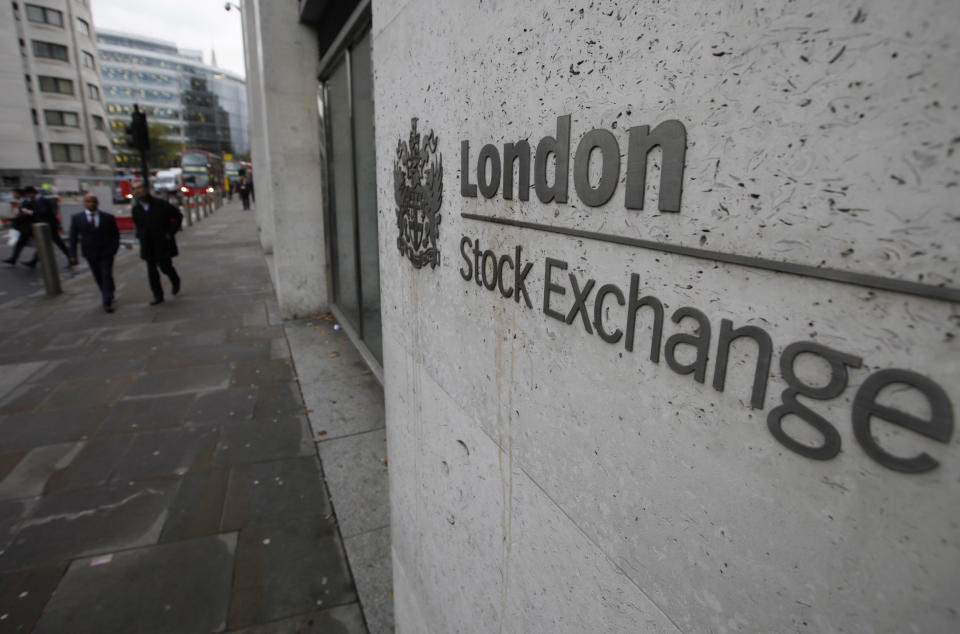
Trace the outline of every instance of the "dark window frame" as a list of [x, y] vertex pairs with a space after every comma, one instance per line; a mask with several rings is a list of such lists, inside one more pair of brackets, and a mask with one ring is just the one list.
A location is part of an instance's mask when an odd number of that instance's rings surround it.
[[[39, 88], [41, 92], [56, 94], [73, 95], [75, 94], [74, 83], [72, 79], [50, 76], [38, 76]], [[50, 81], [46, 82], [44, 80], [51, 80], [56, 88], [51, 90], [44, 88], [45, 83], [50, 87]], [[69, 88], [69, 91], [60, 89], [66, 84]]]
[[[44, 110], [44, 120], [47, 126], [53, 126], [79, 128], [80, 126], [80, 115], [76, 112], [57, 110]], [[65, 115], [73, 115], [74, 124], [68, 123], [66, 121], [68, 116]]]
[[[67, 46], [60, 44], [38, 40], [32, 40], [33, 50], [34, 57], [40, 59], [48, 59], [60, 61], [69, 62], [69, 50]], [[62, 57], [57, 54], [62, 52]]]
[[[50, 148], [51, 156], [54, 163], [85, 163], [84, 150], [83, 144], [59, 143], [51, 143]], [[60, 149], [64, 150], [66, 158], [62, 159], [58, 159], [57, 154]]]
[[[39, 5], [29, 4], [25, 4], [25, 8], [28, 22], [51, 25], [63, 28], [63, 13], [59, 10]], [[52, 15], [56, 16], [56, 21], [51, 21], [48, 17]], [[38, 10], [41, 19], [34, 19]]]

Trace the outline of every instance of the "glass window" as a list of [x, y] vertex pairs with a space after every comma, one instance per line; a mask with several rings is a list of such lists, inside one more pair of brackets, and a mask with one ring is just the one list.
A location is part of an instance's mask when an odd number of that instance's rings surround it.
[[359, 333], [360, 327], [356, 237], [354, 220], [355, 216], [353, 177], [353, 152], [351, 131], [348, 57], [344, 57], [327, 82], [326, 88], [329, 113], [330, 155], [328, 159], [328, 167], [331, 174], [330, 182], [331, 218], [332, 235], [333, 291], [334, 301]]
[[67, 47], [58, 44], [34, 40], [33, 47], [35, 57], [60, 60], [65, 61], [69, 60]]
[[51, 143], [50, 146], [52, 158], [54, 162], [61, 162], [80, 163], [84, 162], [83, 151], [83, 146], [79, 144], [73, 144]]
[[97, 146], [98, 162], [102, 164], [108, 164], [110, 161], [110, 154], [109, 149], [105, 146]]
[[329, 225], [331, 229], [331, 250], [333, 302], [360, 337], [361, 341], [375, 358], [382, 363], [378, 233], [373, 87], [370, 31], [346, 52], [325, 83], [325, 104], [323, 116], [326, 120], [330, 193]]
[[100, 100], [100, 93], [99, 89], [96, 85], [92, 84], [87, 84], [88, 91], [87, 92], [89, 98], [93, 100]]
[[92, 115], [93, 126], [95, 130], [105, 130], [105, 122], [104, 118], [98, 115]]
[[27, 4], [26, 8], [28, 20], [32, 22], [50, 24], [56, 26], [63, 26], [63, 20], [61, 11], [43, 7]]
[[41, 163], [45, 163], [45, 157], [44, 153], [43, 144], [39, 142], [37, 144], [39, 159]]
[[79, 118], [76, 113], [63, 111], [46, 110], [44, 111], [45, 121], [47, 125], [74, 127], [79, 127]]
[[83, 35], [90, 36], [90, 31], [88, 22], [87, 22], [81, 18], [78, 18], [78, 31]]
[[94, 56], [84, 50], [82, 53], [83, 62], [83, 66], [90, 69], [95, 69], [95, 61]]
[[38, 117], [37, 110], [35, 109], [31, 109], [32, 118], [34, 125], [38, 125], [39, 122]]
[[40, 91], [45, 92], [50, 92], [64, 94], [74, 94], [73, 84], [72, 80], [47, 76], [39, 76]]

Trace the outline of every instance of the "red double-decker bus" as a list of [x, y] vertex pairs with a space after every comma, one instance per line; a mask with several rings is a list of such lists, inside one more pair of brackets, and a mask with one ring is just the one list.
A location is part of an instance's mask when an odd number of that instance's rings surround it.
[[192, 196], [204, 193], [211, 193], [222, 187], [224, 171], [222, 157], [202, 150], [184, 150], [181, 155], [182, 180], [181, 193]]

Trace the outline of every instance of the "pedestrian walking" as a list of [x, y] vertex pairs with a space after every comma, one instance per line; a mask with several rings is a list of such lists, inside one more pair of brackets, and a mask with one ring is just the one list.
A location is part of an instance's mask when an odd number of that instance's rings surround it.
[[115, 286], [113, 278], [113, 262], [120, 245], [118, 228], [114, 215], [99, 210], [97, 197], [88, 193], [83, 200], [85, 211], [74, 214], [71, 218], [69, 234], [70, 250], [70, 259], [72, 264], [77, 264], [77, 242], [80, 242], [81, 252], [88, 264], [102, 296], [102, 307], [108, 313], [115, 312], [113, 307]]
[[250, 192], [251, 194], [250, 183], [244, 175], [241, 179], [238, 185], [238, 192], [239, 192], [244, 210], [250, 210]]
[[[9, 264], [14, 264], [22, 251], [32, 237], [32, 224], [43, 222], [50, 226], [52, 242], [63, 252], [66, 258], [70, 261], [70, 253], [59, 233], [61, 229], [55, 206], [44, 198], [38, 196], [38, 191], [32, 186], [26, 186], [22, 191], [18, 229], [20, 236], [14, 247], [12, 255], [3, 261]], [[38, 259], [36, 253], [32, 260], [22, 263], [32, 269], [36, 266]]]
[[132, 209], [132, 216], [136, 229], [136, 236], [140, 243], [140, 258], [146, 261], [149, 282], [154, 298], [149, 305], [155, 305], [164, 302], [164, 293], [159, 272], [163, 272], [170, 280], [174, 296], [180, 291], [181, 280], [172, 263], [172, 258], [179, 255], [174, 235], [182, 226], [183, 215], [177, 208], [163, 200], [151, 196], [141, 181], [135, 184], [133, 192], [136, 202]]

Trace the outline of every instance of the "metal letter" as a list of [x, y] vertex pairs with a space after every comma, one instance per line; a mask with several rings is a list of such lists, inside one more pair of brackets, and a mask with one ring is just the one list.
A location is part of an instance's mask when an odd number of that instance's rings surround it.
[[627, 311], [627, 322], [625, 348], [628, 352], [632, 352], [634, 347], [635, 328], [637, 311], [642, 307], [647, 306], [654, 311], [654, 322], [652, 328], [652, 336], [650, 354], [650, 359], [655, 363], [659, 363], [660, 347], [664, 314], [663, 304], [655, 297], [650, 295], [639, 298], [639, 276], [631, 273], [631, 284], [629, 294], [629, 303]]
[[650, 134], [648, 126], [638, 126], [630, 129], [629, 134], [626, 183], [625, 206], [629, 209], [643, 209], [648, 154], [656, 145], [662, 148], [662, 163], [658, 206], [660, 211], [669, 212], [679, 212], [682, 190], [686, 141], [686, 129], [679, 120], [669, 120], [661, 123]]
[[461, 193], [463, 197], [477, 197], [477, 185], [469, 183], [469, 141], [464, 139], [461, 143]]
[[[870, 375], [859, 388], [853, 401], [852, 418], [855, 437], [866, 453], [877, 462], [890, 469], [907, 473], [922, 473], [936, 468], [940, 463], [925, 452], [910, 458], [902, 458], [889, 453], [880, 446], [871, 432], [871, 418], [875, 416], [888, 422], [910, 430], [923, 436], [944, 443], [950, 442], [954, 426], [953, 410], [949, 398], [943, 389], [929, 378], [911, 371], [900, 369], [885, 369]], [[926, 397], [930, 407], [930, 418], [926, 420], [876, 402], [877, 397], [884, 388], [893, 384], [903, 384], [918, 390]]]
[[[483, 196], [489, 199], [494, 197], [499, 189], [501, 166], [500, 157], [496, 146], [487, 143], [481, 150], [478, 157], [477, 168], [477, 179], [480, 192]], [[488, 160], [490, 160], [492, 169], [489, 183], [486, 177], [486, 165]]]
[[555, 292], [560, 295], [564, 295], [566, 291], [562, 286], [552, 283], [551, 274], [553, 268], [558, 268], [562, 270], [567, 270], [567, 263], [563, 261], [547, 257], [545, 266], [544, 287], [543, 312], [547, 315], [561, 322], [565, 322], [565, 316], [562, 314], [550, 308], [550, 293]]
[[[536, 150], [534, 173], [535, 188], [540, 202], [547, 203], [554, 201], [560, 203], [567, 203], [569, 161], [570, 115], [565, 115], [557, 117], [557, 138], [547, 136], [541, 139]], [[553, 187], [548, 186], [546, 177], [547, 157], [552, 152], [555, 157], [555, 179]]]
[[[699, 383], [704, 383], [708, 353], [711, 335], [711, 328], [708, 318], [703, 312], [691, 307], [680, 307], [671, 317], [673, 322], [679, 324], [683, 318], [691, 318], [697, 321], [699, 326], [699, 331], [693, 334], [683, 333], [678, 333], [669, 337], [664, 347], [664, 352], [668, 365], [679, 374], [694, 374], [694, 380]], [[689, 364], [680, 364], [675, 357], [675, 347], [681, 344], [686, 344], [695, 347], [697, 351], [695, 362]]]
[[[792, 451], [809, 458], [819, 460], [833, 459], [841, 450], [841, 440], [836, 428], [820, 415], [798, 401], [797, 394], [819, 400], [827, 400], [837, 397], [845, 390], [848, 380], [846, 366], [857, 368], [862, 364], [862, 359], [813, 342], [794, 342], [785, 348], [780, 360], [781, 374], [789, 387], [781, 395], [782, 404], [769, 412], [767, 419], [768, 430], [779, 442]], [[831, 375], [827, 385], [820, 387], [810, 386], [804, 383], [797, 377], [793, 367], [796, 357], [801, 353], [815, 354], [829, 363]], [[814, 447], [798, 442], [783, 430], [783, 418], [791, 414], [799, 418], [818, 431], [825, 438], [820, 446]]]
[[765, 398], [765, 393], [769, 377], [772, 353], [772, 340], [768, 333], [759, 327], [749, 325], [733, 329], [731, 320], [723, 319], [718, 337], [717, 356], [713, 385], [714, 389], [720, 392], [724, 391], [730, 346], [734, 340], [743, 337], [752, 338], [758, 347], [757, 361], [751, 398], [751, 409], [762, 409]]
[[[620, 164], [619, 147], [616, 139], [611, 132], [601, 129], [594, 129], [585, 134], [578, 145], [574, 160], [574, 181], [575, 189], [580, 199], [587, 205], [591, 207], [599, 207], [609, 201], [618, 186]], [[590, 186], [589, 173], [590, 157], [593, 149], [599, 149], [601, 156], [601, 175], [596, 190]]]
[[594, 334], [589, 320], [588, 313], [585, 303], [595, 283], [593, 279], [589, 279], [582, 292], [581, 291], [574, 275], [570, 272], [569, 277], [572, 287], [574, 302], [565, 320], [567, 324], [571, 324], [575, 318], [576, 314], [580, 313], [585, 329], [589, 334]]
[[520, 200], [525, 201], [529, 200], [530, 160], [530, 146], [526, 140], [521, 140], [515, 144], [509, 143], [503, 145], [503, 197], [507, 200], [513, 200], [513, 166], [515, 159], [519, 158], [519, 173], [518, 196]]
[[622, 330], [618, 328], [612, 333], [607, 333], [604, 327], [602, 319], [603, 303], [606, 295], [613, 294], [621, 307], [625, 304], [625, 299], [623, 293], [616, 285], [610, 284], [606, 284], [599, 289], [595, 300], [594, 309], [594, 325], [599, 336], [608, 343], [614, 344], [617, 343], [623, 334]]

